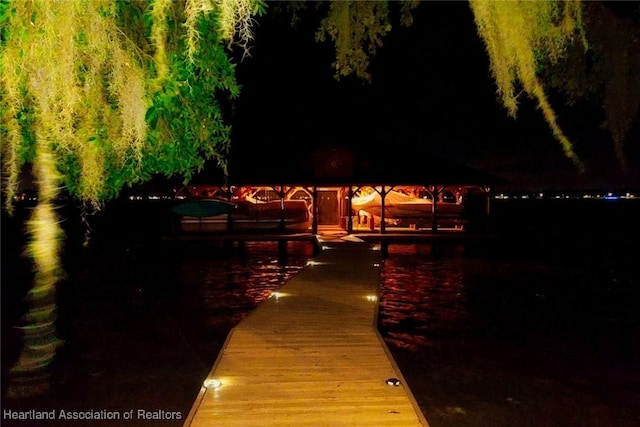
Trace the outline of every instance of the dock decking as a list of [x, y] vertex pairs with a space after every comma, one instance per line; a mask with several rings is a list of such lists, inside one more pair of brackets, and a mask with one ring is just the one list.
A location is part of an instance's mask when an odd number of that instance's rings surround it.
[[[221, 382], [202, 388], [185, 422], [184, 427], [219, 426], [424, 426], [428, 425], [387, 348], [377, 330], [376, 323], [380, 254], [373, 246], [363, 243], [329, 241], [316, 258], [232, 330], [205, 383]], [[400, 386], [386, 384], [389, 378], [399, 378]]]

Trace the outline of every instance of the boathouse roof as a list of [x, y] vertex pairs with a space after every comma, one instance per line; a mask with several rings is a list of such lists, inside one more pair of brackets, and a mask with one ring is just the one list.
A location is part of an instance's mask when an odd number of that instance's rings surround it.
[[503, 182], [499, 178], [475, 169], [430, 154], [387, 151], [376, 147], [367, 153], [356, 152], [341, 146], [328, 146], [304, 155], [294, 156], [280, 152], [260, 153], [260, 155], [248, 155], [232, 156], [229, 162], [229, 185], [289, 185], [312, 186], [373, 185], [440, 185], [491, 186]]

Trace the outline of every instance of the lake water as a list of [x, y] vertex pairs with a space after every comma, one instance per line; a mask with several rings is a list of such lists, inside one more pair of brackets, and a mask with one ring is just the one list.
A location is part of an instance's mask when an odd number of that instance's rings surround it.
[[[640, 201], [564, 200], [494, 201], [491, 230], [498, 238], [485, 243], [448, 245], [437, 251], [429, 245], [391, 245], [382, 266], [379, 328], [431, 426], [640, 426], [640, 278], [636, 248], [639, 235]], [[65, 256], [66, 279], [59, 285], [59, 334], [66, 342], [52, 368], [53, 392], [45, 397], [23, 401], [3, 400], [3, 408], [108, 409], [118, 411], [133, 409], [176, 411], [186, 415], [204, 377], [212, 365], [230, 329], [270, 294], [302, 268], [313, 253], [310, 243], [289, 243], [284, 257], [275, 243], [256, 243], [233, 249], [202, 244], [177, 247], [159, 240], [168, 230], [163, 205], [114, 205], [89, 220], [93, 227], [91, 249], [81, 248], [82, 231], [73, 210], [65, 224], [68, 234]], [[22, 242], [19, 220], [3, 218], [2, 288], [3, 370], [10, 366], [20, 342], [10, 328], [22, 312], [21, 297], [30, 282], [29, 264], [17, 255]], [[137, 425], [180, 426], [177, 420], [158, 420]], [[113, 425], [93, 421], [90, 426]]]

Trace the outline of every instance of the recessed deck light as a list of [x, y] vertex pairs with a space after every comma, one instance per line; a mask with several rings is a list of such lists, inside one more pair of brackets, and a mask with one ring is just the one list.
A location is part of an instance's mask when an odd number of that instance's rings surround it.
[[222, 383], [219, 379], [206, 379], [203, 384], [204, 387], [210, 389], [217, 389], [221, 387]]
[[386, 384], [388, 385], [395, 386], [399, 386], [401, 383], [401, 381], [397, 378], [389, 378], [386, 380]]

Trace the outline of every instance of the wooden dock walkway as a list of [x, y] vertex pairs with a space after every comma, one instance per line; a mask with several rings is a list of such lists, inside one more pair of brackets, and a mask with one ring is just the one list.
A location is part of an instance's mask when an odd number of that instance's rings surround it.
[[[185, 421], [184, 427], [221, 426], [259, 427], [266, 426], [429, 426], [377, 330], [376, 319], [381, 254], [373, 246], [363, 243], [329, 241], [322, 243], [325, 248], [302, 270], [232, 330]], [[393, 378], [399, 379], [400, 385], [389, 385], [386, 381]]]

